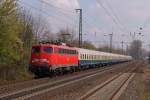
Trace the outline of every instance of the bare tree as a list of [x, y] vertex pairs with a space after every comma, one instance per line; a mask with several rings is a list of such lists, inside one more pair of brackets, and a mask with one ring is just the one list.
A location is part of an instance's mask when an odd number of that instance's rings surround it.
[[61, 29], [57, 34], [58, 41], [59, 40], [63, 42], [68, 43], [69, 43], [69, 44], [73, 42], [75, 38], [75, 33], [72, 29], [72, 32], [71, 30], [67, 28], [68, 29]]
[[46, 26], [46, 22], [42, 21], [42, 18], [34, 17], [32, 13], [30, 11], [23, 9], [19, 9], [18, 13], [18, 17], [19, 19], [22, 24], [23, 28], [21, 34], [20, 32], [20, 37], [23, 43], [22, 54], [23, 64], [26, 65], [28, 64], [29, 57], [32, 45], [33, 44], [35, 44], [39, 42], [40, 40], [40, 38], [45, 31], [47, 30]]
[[40, 18], [40, 15], [38, 19], [38, 17], [34, 19], [36, 20], [33, 21], [33, 23], [32, 27], [33, 33], [37, 44], [39, 42], [42, 37], [43, 39], [44, 33], [50, 32], [50, 30], [49, 32], [50, 28], [49, 26], [49, 30], [47, 26], [48, 26], [44, 19]]
[[[110, 47], [106, 45], [107, 46], [99, 46], [97, 50], [105, 52], [110, 52]], [[119, 48], [114, 48], [113, 46], [112, 51], [112, 53], [122, 54], [122, 50]], [[125, 52], [125, 51], [124, 50], [124, 52]]]
[[57, 36], [50, 31], [45, 31], [42, 35], [40, 40], [43, 41], [56, 41], [57, 40]]
[[82, 45], [83, 48], [87, 49], [96, 50], [96, 47], [89, 41], [84, 41]]
[[130, 54], [133, 58], [138, 59], [140, 59], [142, 56], [142, 42], [139, 40], [134, 40], [131, 44], [131, 45], [129, 49]]

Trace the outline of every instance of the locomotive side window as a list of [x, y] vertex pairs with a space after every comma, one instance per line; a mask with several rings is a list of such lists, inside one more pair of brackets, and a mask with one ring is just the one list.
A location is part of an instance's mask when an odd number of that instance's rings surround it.
[[44, 50], [44, 52], [48, 53], [52, 53], [53, 51], [54, 50], [50, 47], [46, 47], [42, 50]]
[[56, 48], [54, 48], [54, 52], [57, 53], [58, 51], [58, 49]]
[[40, 47], [33, 47], [32, 49], [32, 53], [39, 53], [40, 51]]
[[58, 53], [63, 54], [77, 54], [76, 50], [72, 50], [59, 48], [58, 51]]

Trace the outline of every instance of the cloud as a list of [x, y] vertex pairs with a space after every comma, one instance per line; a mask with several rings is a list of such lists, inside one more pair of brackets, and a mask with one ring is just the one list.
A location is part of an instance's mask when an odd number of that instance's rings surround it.
[[50, 24], [51, 28], [52, 26], [52, 31], [56, 32], [60, 30], [61, 29], [66, 28], [70, 28], [71, 30], [75, 21], [74, 20], [78, 18], [77, 15], [78, 15], [75, 11], [75, 9], [80, 8], [80, 4], [78, 0], [42, 0], [46, 3], [42, 3], [44, 4], [43, 6], [47, 13], [48, 12], [51, 16], [48, 17], [47, 20]]
[[62, 10], [71, 10], [69, 9], [73, 10], [72, 9], [80, 8], [80, 6], [78, 0], [44, 0], [44, 1], [49, 3], [57, 7], [62, 8]]

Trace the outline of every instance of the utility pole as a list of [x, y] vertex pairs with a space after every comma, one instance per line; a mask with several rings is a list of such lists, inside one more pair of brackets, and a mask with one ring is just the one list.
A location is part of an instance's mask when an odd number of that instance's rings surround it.
[[79, 12], [79, 47], [82, 47], [82, 9], [76, 9], [77, 12]]
[[110, 36], [110, 54], [112, 51], [112, 43], [113, 33], [108, 35]]
[[149, 45], [149, 55], [150, 53], [150, 43]]
[[126, 48], [126, 54], [129, 55], [129, 47], [127, 43]]
[[123, 53], [123, 48], [124, 42], [123, 41], [121, 42], [122, 48], [122, 55]]
[[148, 45], [149, 47], [148, 57], [148, 61], [150, 65], [150, 44]]

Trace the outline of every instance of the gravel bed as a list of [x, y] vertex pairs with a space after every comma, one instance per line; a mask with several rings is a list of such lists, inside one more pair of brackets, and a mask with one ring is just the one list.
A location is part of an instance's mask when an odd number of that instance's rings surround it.
[[104, 87], [102, 88], [97, 91], [95, 92], [97, 93], [95, 93], [86, 99], [87, 100], [110, 100], [111, 96], [115, 93], [116, 90], [117, 92], [118, 87], [120, 87], [130, 74], [129, 73], [125, 73], [119, 77], [108, 84]]
[[[106, 72], [104, 73], [91, 78], [89, 78], [85, 80], [78, 82], [74, 84], [71, 84], [67, 86], [61, 87], [63, 88], [56, 89], [52, 91], [50, 91], [47, 93], [41, 94], [40, 96], [36, 96], [29, 99], [30, 100], [75, 100], [84, 94], [91, 89], [98, 85], [102, 83], [114, 75], [115, 75], [120, 72], [125, 71], [121, 69], [124, 69], [122, 68], [126, 69], [132, 66], [123, 65], [121, 66], [120, 64], [120, 67], [116, 69], [114, 69], [111, 71]], [[130, 65], [132, 65], [131, 63]]]
[[145, 65], [145, 63], [144, 65], [143, 63], [139, 65], [142, 67], [140, 67], [135, 71], [136, 75], [135, 76], [129, 84], [125, 91], [124, 92], [119, 98], [118, 100], [142, 100], [140, 99], [144, 89], [144, 85], [143, 82], [144, 84], [143, 73], [143, 69]]
[[[34, 79], [33, 80], [25, 81], [14, 84], [10, 84], [2, 86], [0, 86], [0, 94], [9, 93], [13, 91], [20, 90], [24, 88], [32, 87], [33, 86], [38, 85], [49, 82], [53, 82], [58, 80], [67, 78], [81, 74], [87, 73], [93, 71], [100, 69], [101, 68], [94, 68], [96, 69], [91, 69], [78, 72], [72, 73], [73, 74], [68, 74], [61, 76], [49, 78]], [[124, 64], [113, 65], [112, 68], [114, 66], [115, 67], [127, 65], [128, 63]]]

